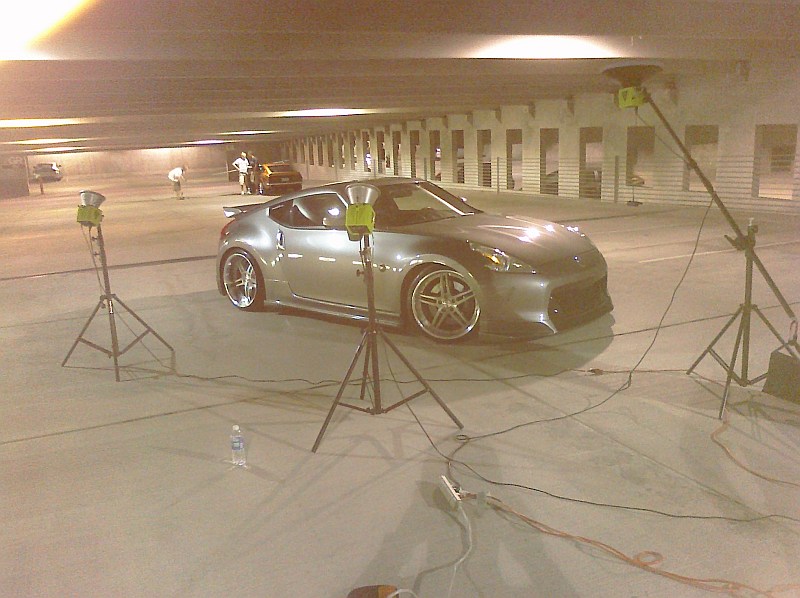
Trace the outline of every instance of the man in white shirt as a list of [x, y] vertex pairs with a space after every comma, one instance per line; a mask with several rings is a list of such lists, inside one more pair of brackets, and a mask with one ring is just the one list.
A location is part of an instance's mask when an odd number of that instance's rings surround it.
[[168, 174], [168, 179], [173, 182], [173, 190], [174, 190], [176, 199], [181, 200], [185, 199], [182, 189], [182, 184], [185, 180], [185, 174], [188, 168], [184, 165], [173, 169]]
[[247, 181], [249, 164], [246, 152], [242, 151], [240, 157], [234, 160], [232, 164], [239, 174], [239, 182], [241, 190], [241, 194], [243, 195], [249, 192], [247, 185]]

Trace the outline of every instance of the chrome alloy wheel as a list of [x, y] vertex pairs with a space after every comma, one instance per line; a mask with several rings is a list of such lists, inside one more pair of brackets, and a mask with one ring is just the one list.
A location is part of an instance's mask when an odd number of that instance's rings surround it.
[[222, 273], [223, 284], [229, 299], [238, 308], [246, 310], [258, 305], [263, 292], [259, 270], [250, 255], [242, 251], [236, 251], [225, 257]]
[[440, 341], [454, 341], [463, 339], [476, 330], [480, 314], [480, 307], [477, 299], [467, 280], [460, 273], [444, 268], [438, 268], [422, 274], [414, 283], [410, 298], [410, 306], [415, 324], [427, 336]]

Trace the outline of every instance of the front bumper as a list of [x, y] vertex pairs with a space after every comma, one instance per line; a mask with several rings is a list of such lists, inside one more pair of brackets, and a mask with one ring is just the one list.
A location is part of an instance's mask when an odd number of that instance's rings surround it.
[[492, 273], [480, 281], [482, 310], [481, 329], [487, 333], [517, 336], [540, 337], [552, 335], [589, 322], [613, 310], [613, 303], [607, 291], [607, 274], [604, 267], [577, 277], [563, 277], [554, 280], [534, 275], [530, 276], [504, 273]]

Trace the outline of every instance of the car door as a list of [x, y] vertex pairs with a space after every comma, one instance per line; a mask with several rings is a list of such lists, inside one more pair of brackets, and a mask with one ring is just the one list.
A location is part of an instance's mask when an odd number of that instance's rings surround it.
[[281, 231], [284, 254], [284, 272], [291, 291], [294, 295], [308, 299], [347, 305], [366, 306], [366, 297], [362, 277], [357, 277], [357, 271], [362, 268], [358, 242], [349, 240], [344, 224], [346, 201], [335, 192], [325, 191], [296, 198], [290, 208], [291, 214]]

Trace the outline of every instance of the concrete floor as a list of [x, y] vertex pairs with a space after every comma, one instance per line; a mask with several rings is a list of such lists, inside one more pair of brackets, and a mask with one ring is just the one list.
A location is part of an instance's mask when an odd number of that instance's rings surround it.
[[[238, 313], [216, 292], [212, 264], [224, 205], [241, 203], [234, 182], [190, 180], [187, 202], [174, 201], [166, 179], [153, 182], [67, 180], [48, 186], [44, 195], [2, 202], [0, 296], [2, 379], [0, 450], [0, 593], [4, 596], [345, 597], [353, 588], [383, 583], [414, 591], [419, 598], [568, 596], [625, 597], [706, 596], [712, 589], [736, 595], [800, 596], [800, 405], [761, 392], [762, 383], [730, 389], [727, 428], [717, 419], [726, 371], [708, 355], [691, 375], [685, 374], [743, 300], [744, 258], [724, 241], [729, 226], [713, 207], [700, 237], [698, 251], [660, 329], [660, 320], [689, 260], [704, 210], [696, 207], [611, 204], [470, 192], [466, 196], [481, 208], [577, 223], [608, 257], [614, 313], [587, 326], [538, 342], [495, 337], [451, 347], [390, 331], [391, 338], [464, 424], [461, 433], [428, 393], [379, 417], [338, 408], [316, 455], [310, 451], [362, 334], [359, 325], [292, 313]], [[175, 348], [176, 369], [170, 372], [170, 351], [150, 334], [121, 357], [121, 382], [116, 382], [110, 358], [82, 344], [60, 365], [102, 293], [75, 210], [82, 187], [106, 194], [103, 226], [113, 292]], [[761, 259], [795, 311], [800, 303], [800, 217], [791, 214], [734, 212], [741, 226], [756, 218]], [[381, 348], [384, 404], [419, 389], [409, 372]], [[753, 324], [750, 377], [763, 373], [776, 342], [760, 324]], [[247, 434], [249, 470], [228, 466], [230, 425], [239, 423]], [[754, 299], [782, 334], [788, 334], [788, 320], [758, 276]], [[450, 509], [437, 481], [443, 473], [461, 484], [464, 512]], [[134, 318], [116, 304], [123, 347], [141, 330]], [[108, 319], [102, 310], [86, 334], [99, 344], [110, 345]], [[724, 356], [732, 352], [732, 332], [716, 346]]]

